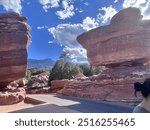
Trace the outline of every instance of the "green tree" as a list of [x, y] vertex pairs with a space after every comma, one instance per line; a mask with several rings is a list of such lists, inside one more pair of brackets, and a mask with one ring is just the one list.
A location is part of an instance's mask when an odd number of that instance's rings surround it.
[[51, 85], [51, 81], [54, 80], [69, 79], [71, 79], [78, 74], [81, 73], [81, 70], [79, 66], [73, 63], [67, 62], [66, 62], [63, 60], [59, 60], [59, 62], [58, 60], [52, 69], [50, 73], [49, 80], [48, 84]]
[[59, 80], [63, 79], [63, 72], [64, 66], [65, 64], [63, 60], [58, 60], [55, 64], [51, 71], [50, 70], [50, 74], [48, 83], [50, 86], [50, 82], [53, 80]]

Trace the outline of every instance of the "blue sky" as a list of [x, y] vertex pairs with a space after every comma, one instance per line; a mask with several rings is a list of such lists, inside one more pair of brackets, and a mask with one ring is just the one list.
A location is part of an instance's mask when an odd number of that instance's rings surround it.
[[0, 0], [0, 13], [7, 12], [16, 12], [28, 18], [28, 23], [32, 28], [31, 32], [32, 40], [30, 46], [28, 50], [28, 57], [34, 59], [41, 59], [50, 58], [54, 60], [57, 60], [62, 52], [62, 51], [66, 51], [70, 53], [72, 63], [73, 62], [87, 62], [86, 51], [76, 40], [76, 37], [80, 34], [87, 31], [100, 26], [109, 24], [110, 19], [120, 10], [127, 7], [136, 7], [140, 8], [145, 19], [150, 18], [150, 0]]

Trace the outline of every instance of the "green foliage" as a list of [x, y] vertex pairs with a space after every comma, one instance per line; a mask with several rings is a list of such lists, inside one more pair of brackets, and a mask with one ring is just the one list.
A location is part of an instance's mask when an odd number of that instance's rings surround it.
[[28, 70], [27, 69], [25, 78], [29, 81], [31, 78], [31, 72], [32, 71]]
[[50, 85], [50, 82], [53, 80], [69, 79], [72, 79], [73, 77], [74, 76], [80, 73], [81, 73], [79, 66], [75, 64], [68, 62], [63, 61], [65, 60], [58, 60], [52, 69], [50, 73], [49, 80], [48, 84]]
[[48, 83], [50, 86], [50, 82], [53, 80], [58, 80], [63, 79], [63, 70], [65, 62], [64, 64], [63, 60], [58, 60], [55, 64], [50, 72], [49, 80]]
[[91, 66], [88, 64], [81, 64], [80, 67], [81, 69], [83, 74], [88, 77], [93, 75], [98, 74], [103, 71], [101, 67], [95, 67]]
[[31, 88], [34, 82], [30, 79], [29, 81], [28, 79], [27, 87], [30, 88]]
[[80, 65], [68, 62], [64, 61], [66, 60], [60, 59], [62, 60], [58, 60], [55, 64], [50, 73], [48, 84], [51, 85], [51, 81], [54, 80], [68, 79], [72, 79], [75, 76], [81, 73], [82, 73], [86, 76], [89, 77], [87, 76], [91, 76], [99, 73], [102, 72], [102, 68], [100, 67], [93, 67], [88, 64], [82, 64]]
[[25, 78], [28, 80], [27, 87], [31, 87], [33, 83], [32, 79], [31, 78], [32, 74], [30, 70], [27, 70]]

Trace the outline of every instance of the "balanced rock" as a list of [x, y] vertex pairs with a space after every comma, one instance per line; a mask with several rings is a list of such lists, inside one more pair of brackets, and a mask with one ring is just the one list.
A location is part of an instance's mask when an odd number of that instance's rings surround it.
[[30, 38], [30, 33], [29, 35], [30, 28], [26, 23], [27, 19], [24, 17], [23, 17], [16, 13], [9, 13], [7, 14], [0, 14], [0, 89], [4, 88], [5, 87], [11, 82], [15, 80], [17, 80], [24, 77], [27, 65], [27, 47], [29, 46]]
[[[87, 49], [87, 54], [90, 64], [96, 66], [105, 66], [106, 70], [99, 74], [89, 77], [81, 79], [83, 80], [76, 79], [68, 81], [65, 83], [61, 90], [60, 89], [57, 93], [61, 95], [71, 96], [85, 98], [100, 100], [109, 101], [124, 102], [133, 103], [138, 102], [142, 99], [134, 97], [134, 83], [138, 81], [142, 83], [145, 79], [150, 77], [150, 69], [149, 65], [150, 57], [150, 47], [149, 43], [150, 39], [150, 20], [143, 20], [139, 9], [135, 8], [127, 8], [122, 10], [113, 17], [109, 25], [100, 27], [84, 33], [77, 37], [78, 42], [81, 43], [84, 48]], [[58, 80], [56, 84], [59, 84]]]
[[91, 65], [95, 65], [97, 66], [102, 65], [110, 67], [117, 66], [119, 66], [123, 64], [127, 64], [129, 65], [133, 63], [138, 64], [142, 64], [150, 60], [150, 48], [149, 44], [150, 38], [150, 20], [142, 20], [142, 17], [139, 9], [135, 8], [128, 8], [121, 11], [112, 18], [111, 23], [110, 25], [104, 26], [94, 29], [82, 34], [81, 35], [77, 37], [78, 42], [82, 44], [85, 49], [87, 49], [87, 53], [88, 59]]

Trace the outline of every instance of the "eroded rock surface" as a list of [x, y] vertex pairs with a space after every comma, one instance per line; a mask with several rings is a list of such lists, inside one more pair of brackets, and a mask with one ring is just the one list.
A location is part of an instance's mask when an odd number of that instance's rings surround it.
[[[14, 13], [8, 13], [6, 14], [0, 14], [0, 105], [8, 105], [12, 104], [17, 103], [24, 100], [25, 98], [25, 89], [19, 87], [24, 87], [24, 81], [20, 78], [23, 78], [25, 75], [27, 64], [27, 49], [29, 45], [30, 40], [30, 36], [29, 31], [30, 33], [30, 27], [26, 24], [27, 20], [27, 18], [19, 15], [20, 14]], [[19, 83], [13, 82], [14, 80], [18, 80]]]
[[84, 33], [77, 38], [78, 42], [82, 44], [85, 49], [87, 49], [87, 54], [89, 61], [91, 65], [102, 65], [111, 67], [116, 66], [114, 65], [119, 66], [123, 64], [132, 64], [135, 60], [135, 63], [139, 64], [143, 64], [144, 63], [150, 59], [150, 44], [149, 46], [150, 40], [150, 20], [142, 20], [142, 17], [139, 9], [135, 8], [128, 8], [121, 11], [112, 18], [111, 23], [110, 25], [100, 27], [92, 30], [88, 32]]
[[10, 105], [21, 102], [22, 100], [23, 102], [26, 96], [26, 93], [24, 88], [14, 88], [16, 89], [11, 89], [1, 92], [0, 93], [0, 105]]
[[18, 15], [20, 14], [12, 13], [8, 13], [10, 14], [0, 14], [0, 89], [3, 87], [5, 87], [11, 82], [20, 78], [24, 77], [25, 75], [26, 68], [27, 64], [27, 48], [29, 45], [30, 39], [29, 30], [30, 32], [30, 28], [25, 22], [28, 20], [24, 17]]
[[[135, 101], [139, 101], [142, 99], [134, 97], [134, 90], [133, 86], [135, 82], [143, 82], [146, 78], [150, 77], [150, 69], [149, 65], [146, 65], [150, 58], [150, 20], [142, 20], [142, 18], [140, 10], [136, 8], [128, 8], [121, 11], [112, 18], [110, 25], [100, 27], [87, 32], [80, 35], [77, 39], [83, 46], [87, 50], [87, 54], [90, 64], [96, 66], [105, 66], [107, 69], [101, 73], [101, 74], [85, 78], [71, 80], [64, 83], [63, 89], [62, 89], [57, 92], [61, 95], [71, 96], [85, 98], [100, 100], [110, 101], [125, 102], [130, 102], [134, 103]], [[59, 84], [59, 81], [55, 81], [55, 84]]]

